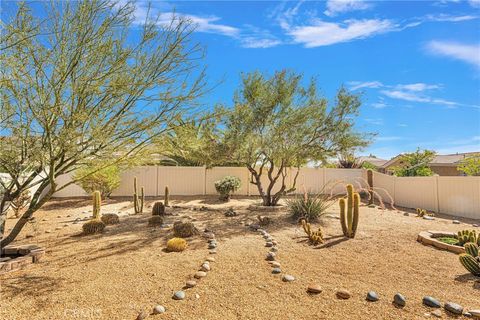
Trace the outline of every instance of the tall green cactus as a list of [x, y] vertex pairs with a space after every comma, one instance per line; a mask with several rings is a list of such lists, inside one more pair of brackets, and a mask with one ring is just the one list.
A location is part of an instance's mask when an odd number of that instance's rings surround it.
[[468, 242], [474, 243], [480, 246], [480, 235], [477, 235], [476, 231], [474, 230], [461, 230], [463, 231], [458, 231], [457, 236], [456, 236], [458, 240], [458, 244], [462, 246]]
[[368, 205], [370, 206], [374, 204], [374, 200], [373, 183], [373, 171], [372, 169], [368, 169], [367, 172], [368, 189], [369, 195], [369, 200]]
[[480, 257], [478, 254], [479, 248], [477, 244], [473, 243], [466, 243], [465, 245], [465, 249], [466, 253], [464, 254], [460, 254], [459, 259], [460, 263], [471, 273], [476, 276], [480, 277]]
[[145, 198], [144, 193], [144, 188], [142, 185], [140, 195], [138, 195], [137, 188], [137, 177], [134, 177], [134, 195], [133, 193], [134, 210], [135, 214], [142, 213], [143, 213], [144, 201]]
[[164, 203], [165, 207], [169, 207], [169, 189], [167, 185], [165, 188], [165, 190]]
[[101, 206], [101, 193], [98, 191], [94, 191], [93, 194], [93, 219], [100, 219], [101, 217], [101, 212], [100, 214]]
[[353, 187], [350, 183], [346, 186], [347, 192], [347, 197], [340, 199], [339, 206], [340, 204], [340, 219], [344, 235], [350, 238], [354, 238], [357, 230], [359, 219], [359, 206], [360, 198], [359, 194], [353, 191]]

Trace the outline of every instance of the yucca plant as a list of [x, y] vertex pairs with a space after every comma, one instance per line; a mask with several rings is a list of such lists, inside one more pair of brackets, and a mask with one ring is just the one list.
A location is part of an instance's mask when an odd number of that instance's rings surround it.
[[297, 196], [291, 200], [287, 200], [287, 204], [292, 217], [298, 221], [302, 220], [306, 220], [308, 222], [319, 220], [322, 216], [326, 214], [329, 207], [335, 203], [335, 197], [327, 193], [311, 194], [305, 191], [303, 196]]

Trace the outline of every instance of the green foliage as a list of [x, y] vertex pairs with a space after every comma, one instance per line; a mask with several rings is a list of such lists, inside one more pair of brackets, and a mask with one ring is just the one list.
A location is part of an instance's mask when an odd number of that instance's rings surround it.
[[464, 172], [466, 175], [471, 176], [480, 176], [480, 154], [474, 154], [461, 161], [457, 168], [460, 171]]
[[479, 249], [478, 245], [473, 243], [467, 243], [466, 245], [465, 243], [466, 249], [466, 253], [464, 254], [460, 254], [459, 259], [461, 264], [472, 274], [478, 277], [480, 277], [480, 256], [478, 255]]
[[311, 229], [311, 225], [306, 220], [302, 219], [301, 221], [303, 229], [304, 229], [305, 233], [306, 233], [310, 243], [314, 245], [324, 243], [323, 233], [321, 228], [319, 227], [317, 231], [312, 231]]
[[133, 196], [134, 210], [135, 214], [142, 213], [143, 213], [144, 203], [145, 196], [144, 193], [144, 188], [142, 185], [141, 189], [140, 194], [138, 194], [137, 187], [137, 177], [134, 177], [134, 192]]
[[352, 152], [348, 151], [340, 154], [338, 160], [338, 168], [352, 169], [361, 167], [361, 164]]
[[232, 193], [239, 189], [241, 185], [241, 181], [238, 177], [234, 176], [226, 176], [221, 179], [217, 181], [214, 182], [215, 187], [216, 191], [220, 194], [220, 200], [225, 201], [229, 201]]
[[326, 193], [311, 194], [304, 192], [303, 196], [296, 196], [292, 199], [287, 200], [288, 209], [292, 217], [296, 220], [305, 220], [306, 222], [310, 222], [319, 220], [322, 216], [326, 214], [329, 207], [330, 207], [335, 203], [335, 199], [333, 197]]
[[438, 241], [452, 245], [459, 245], [458, 243], [458, 239], [453, 237], [441, 237], [436, 239], [438, 240]]
[[119, 187], [121, 180], [119, 167], [115, 165], [112, 165], [107, 167], [99, 166], [91, 166], [78, 169], [74, 174], [73, 179], [78, 181], [83, 190], [88, 193], [91, 193], [95, 191], [100, 191], [102, 198], [109, 197], [114, 190]]
[[357, 230], [359, 218], [359, 209], [360, 197], [358, 193], [354, 192], [353, 187], [350, 183], [346, 186], [347, 192], [347, 197], [339, 199], [340, 211], [340, 218], [343, 234], [347, 237], [354, 238]]
[[[361, 104], [360, 97], [350, 93], [343, 87], [338, 90], [334, 103], [330, 103], [318, 94], [315, 80], [311, 80], [307, 85], [303, 86], [303, 75], [292, 72], [283, 71], [275, 73], [271, 78], [257, 72], [243, 74], [240, 89], [235, 92], [233, 108], [225, 111], [225, 116], [222, 123], [224, 132], [220, 145], [227, 161], [244, 164], [252, 175], [251, 183], [257, 186], [264, 206], [276, 206], [281, 197], [295, 190], [298, 170], [288, 171], [288, 167], [298, 168], [310, 161], [324, 161], [338, 153], [369, 144], [365, 136], [354, 131], [354, 120]], [[262, 181], [265, 174], [268, 179], [266, 186]], [[275, 185], [279, 185], [274, 193]], [[292, 174], [292, 179], [288, 178]]]
[[[13, 241], [35, 212], [57, 192], [77, 181], [61, 183], [59, 176], [74, 172], [93, 162], [101, 162], [106, 167], [113, 164], [122, 165], [147, 149], [154, 138], [166, 133], [172, 120], [193, 107], [206, 90], [205, 74], [201, 65], [204, 49], [192, 40], [195, 22], [175, 14], [160, 24], [152, 12], [139, 28], [135, 13], [135, 1], [82, 0], [78, 1], [49, 1], [44, 3], [44, 14], [39, 14], [36, 5], [29, 2], [17, 2], [2, 9], [0, 93], [2, 104], [0, 108], [0, 131], [4, 137], [0, 141], [0, 172], [8, 176], [0, 203], [0, 247]], [[37, 187], [29, 206], [7, 237], [3, 238], [4, 228], [5, 202], [33, 186]]]
[[429, 176], [433, 175], [433, 171], [429, 167], [429, 163], [434, 159], [435, 155], [435, 151], [426, 150], [422, 151], [419, 149], [412, 153], [408, 153], [401, 155], [399, 159], [400, 163], [399, 167], [392, 168], [396, 176], [404, 177], [405, 176]]
[[183, 251], [187, 248], [188, 244], [186, 240], [182, 238], [176, 237], [169, 240], [168, 239], [167, 246], [167, 251], [170, 252], [179, 252]]
[[373, 164], [367, 161], [364, 161], [361, 166], [362, 169], [372, 170], [374, 171], [378, 171], [378, 167]]

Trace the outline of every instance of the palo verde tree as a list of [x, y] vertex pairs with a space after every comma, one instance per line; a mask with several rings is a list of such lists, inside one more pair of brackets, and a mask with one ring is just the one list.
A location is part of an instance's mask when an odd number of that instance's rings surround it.
[[480, 176], [480, 153], [476, 153], [468, 156], [460, 162], [457, 168], [457, 170], [464, 172], [467, 176]]
[[430, 169], [429, 164], [434, 158], [436, 153], [430, 150], [422, 150], [418, 149], [414, 152], [402, 154], [399, 158], [399, 165], [393, 168], [394, 175], [403, 177], [406, 176], [429, 176], [433, 175], [433, 171]]
[[[311, 161], [323, 161], [343, 151], [367, 145], [368, 141], [366, 135], [355, 132], [353, 128], [353, 121], [361, 104], [359, 97], [349, 93], [344, 87], [338, 90], [335, 102], [330, 105], [326, 99], [318, 95], [314, 79], [306, 87], [302, 86], [302, 75], [291, 72], [281, 71], [269, 78], [258, 72], [243, 75], [241, 87], [235, 94], [233, 108], [225, 117], [223, 125], [224, 133], [222, 146], [224, 155], [229, 161], [241, 163], [247, 167], [251, 174], [251, 183], [256, 185], [265, 206], [275, 206], [282, 196], [294, 190], [300, 167]], [[292, 183], [288, 184], [288, 174], [293, 174]], [[292, 173], [288, 168], [296, 168]]]
[[63, 185], [57, 184], [57, 177], [91, 164], [118, 165], [129, 160], [148, 146], [152, 138], [164, 133], [171, 119], [175, 117], [186, 107], [190, 107], [204, 91], [204, 71], [199, 66], [204, 50], [190, 39], [195, 27], [190, 21], [173, 15], [168, 23], [155, 17], [147, 17], [141, 25], [134, 18], [134, 5], [130, 2], [122, 4], [106, 0], [86, 0], [81, 1], [53, 1], [46, 4], [42, 21], [38, 20], [28, 5], [20, 3], [10, 15], [4, 11], [1, 50], [0, 163], [2, 191], [0, 202], [0, 239], [4, 236], [5, 218], [10, 201], [27, 189], [32, 190], [32, 198], [27, 209], [8, 235], [2, 239], [0, 245], [4, 246], [14, 240], [24, 226], [38, 209], [56, 192], [77, 181], [81, 175]]

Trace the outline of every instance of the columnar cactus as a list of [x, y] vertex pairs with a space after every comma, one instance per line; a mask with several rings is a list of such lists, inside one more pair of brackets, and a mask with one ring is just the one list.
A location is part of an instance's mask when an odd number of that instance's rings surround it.
[[137, 189], [137, 179], [138, 178], [134, 177], [134, 195], [133, 193], [134, 210], [135, 214], [142, 213], [143, 213], [144, 201], [144, 187], [141, 187], [141, 190], [140, 195], [138, 194]]
[[357, 230], [359, 218], [359, 208], [360, 198], [359, 194], [353, 191], [353, 187], [350, 183], [346, 186], [347, 192], [347, 197], [340, 199], [339, 206], [340, 204], [340, 217], [342, 228], [344, 235], [350, 238], [354, 238]]
[[169, 189], [167, 185], [165, 188], [165, 190], [164, 203], [165, 207], [169, 207]]
[[479, 248], [477, 244], [473, 243], [466, 243], [465, 245], [465, 249], [466, 253], [464, 254], [460, 254], [459, 258], [460, 262], [469, 272], [478, 277], [480, 277], [480, 257], [478, 254]]
[[100, 191], [94, 191], [93, 194], [93, 219], [100, 219], [101, 217], [101, 212], [100, 214], [101, 206], [101, 195]]
[[317, 231], [313, 231], [312, 232], [310, 223], [306, 222], [306, 220], [302, 218], [302, 226], [309, 239], [310, 242], [315, 245], [319, 244], [324, 243], [323, 233], [320, 227], [319, 227]]
[[372, 169], [368, 169], [367, 172], [368, 189], [369, 195], [369, 200], [368, 204], [369, 206], [374, 204], [374, 194], [373, 187], [374, 189], [373, 182], [373, 171]]
[[478, 245], [480, 245], [480, 235], [477, 235], [475, 230], [462, 230], [457, 233], [458, 244], [462, 246], [467, 243], [469, 242], [474, 243]]
[[83, 233], [86, 234], [91, 234], [98, 233], [103, 231], [105, 227], [105, 223], [101, 220], [101, 196], [99, 191], [95, 191], [92, 196], [93, 200], [93, 218], [87, 222], [82, 226]]

